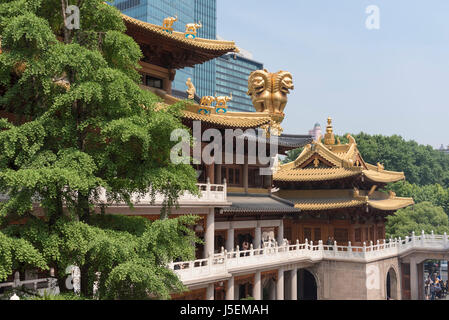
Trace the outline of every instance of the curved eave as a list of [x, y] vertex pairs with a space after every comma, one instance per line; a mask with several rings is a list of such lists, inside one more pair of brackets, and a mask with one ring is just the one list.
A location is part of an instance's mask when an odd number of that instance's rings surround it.
[[383, 171], [368, 170], [364, 170], [363, 175], [368, 179], [374, 182], [383, 183], [391, 183], [401, 181], [405, 179], [405, 176], [403, 172]]
[[144, 33], [150, 33], [164, 38], [170, 41], [175, 42], [183, 46], [188, 47], [199, 50], [213, 51], [218, 52], [218, 56], [228, 52], [240, 52], [236, 46], [234, 41], [228, 41], [205, 39], [201, 38], [191, 39], [186, 39], [184, 33], [175, 31], [171, 34], [163, 30], [162, 26], [160, 26], [138, 20], [123, 14], [121, 14], [123, 20], [127, 26], [133, 26], [137, 28]]
[[326, 181], [342, 179], [350, 177], [354, 177], [360, 175], [361, 171], [356, 168], [312, 168], [308, 168], [306, 169], [302, 169], [280, 170], [273, 175], [273, 181], [284, 182], [291, 182]]

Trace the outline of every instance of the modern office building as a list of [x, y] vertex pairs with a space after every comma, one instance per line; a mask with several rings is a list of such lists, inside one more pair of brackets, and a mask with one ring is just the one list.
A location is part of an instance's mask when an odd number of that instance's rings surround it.
[[449, 154], [449, 144], [446, 149], [444, 146], [445, 145], [440, 145], [442, 146], [438, 149], [439, 151], [444, 153]]
[[232, 91], [233, 98], [229, 105], [229, 109], [235, 111], [240, 111], [251, 112], [255, 111], [251, 99], [247, 94], [248, 88], [248, 78], [251, 72], [263, 69], [263, 64], [252, 59], [252, 55], [248, 52], [240, 48], [240, 53], [230, 53], [216, 59], [216, 91], [217, 95], [229, 95]]
[[[198, 37], [209, 39], [216, 39], [216, 0], [116, 0], [112, 4], [128, 16], [157, 25], [161, 25], [164, 18], [177, 15], [179, 20], [174, 23], [173, 27], [175, 31], [185, 32], [185, 24], [201, 21], [203, 27], [198, 30]], [[195, 66], [195, 68], [186, 68], [177, 71], [173, 86], [174, 94], [177, 91], [185, 92], [186, 88], [186, 79], [191, 78], [197, 90], [197, 96], [205, 96], [214, 95], [215, 91], [215, 61], [212, 60], [203, 64]]]

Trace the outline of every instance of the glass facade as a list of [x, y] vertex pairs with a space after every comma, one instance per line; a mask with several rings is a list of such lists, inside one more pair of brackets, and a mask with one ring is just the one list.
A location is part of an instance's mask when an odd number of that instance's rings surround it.
[[254, 112], [255, 110], [252, 104], [251, 98], [247, 95], [248, 87], [248, 78], [251, 72], [263, 69], [263, 64], [242, 56], [239, 54], [230, 53], [216, 59], [216, 89], [217, 95], [229, 95], [232, 91], [233, 98], [231, 102], [229, 102], [229, 109], [235, 111]]
[[[216, 39], [216, 0], [116, 0], [112, 4], [127, 15], [140, 20], [158, 25], [162, 25], [163, 19], [167, 17], [177, 15], [179, 20], [173, 24], [174, 31], [185, 32], [185, 24], [201, 21], [203, 27], [198, 30], [198, 37], [212, 39]], [[215, 87], [215, 61], [210, 61], [192, 68], [185, 68], [181, 70], [177, 70], [175, 79], [172, 88], [176, 90], [183, 91], [187, 89], [186, 84], [187, 78], [191, 78], [197, 90], [197, 96], [214, 95]]]

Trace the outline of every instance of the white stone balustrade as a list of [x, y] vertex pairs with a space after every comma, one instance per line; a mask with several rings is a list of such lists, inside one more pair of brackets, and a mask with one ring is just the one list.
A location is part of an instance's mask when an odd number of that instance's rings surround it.
[[449, 251], [449, 242], [448, 235], [422, 234], [418, 236], [414, 235], [403, 240], [399, 239], [384, 240], [361, 247], [352, 246], [350, 242], [348, 246], [324, 245], [321, 240], [316, 244], [307, 241], [300, 245], [298, 240], [294, 245], [287, 245], [240, 251], [238, 247], [235, 251], [229, 252], [225, 250], [206, 259], [189, 262], [178, 262], [170, 264], [170, 268], [175, 271], [184, 283], [189, 284], [199, 282], [207, 278], [225, 278], [236, 272], [241, 272], [270, 267], [280, 267], [287, 264], [303, 262], [319, 262], [323, 260], [333, 260], [350, 261], [367, 263], [382, 259], [403, 255], [414, 250], [427, 251]]
[[[228, 204], [227, 201], [227, 184], [214, 184], [207, 183], [203, 184], [197, 184], [200, 191], [200, 195], [199, 197], [188, 192], [186, 192], [179, 197], [178, 201], [180, 205], [185, 205], [192, 204], [196, 205], [213, 204]], [[164, 200], [164, 195], [156, 193], [154, 203], [152, 204], [151, 194], [148, 193], [144, 195], [134, 195], [131, 200], [134, 205], [154, 205], [157, 206], [162, 204]], [[105, 189], [101, 188], [99, 194], [98, 204], [107, 204], [112, 206], [117, 205], [126, 205], [125, 202], [111, 202], [107, 200]], [[8, 195], [0, 194], [0, 201], [5, 201], [9, 200]]]
[[[227, 203], [227, 184], [214, 184], [206, 183], [204, 184], [197, 184], [201, 195], [199, 197], [188, 192], [186, 192], [179, 197], [178, 201], [180, 205], [189, 205], [187, 204], [203, 205], [209, 203], [213, 204], [220, 203], [218, 204]], [[136, 195], [132, 197], [132, 204], [140, 206], [150, 205], [161, 205], [164, 200], [164, 195], [156, 193], [155, 198], [153, 204], [152, 203], [151, 193], [148, 193], [142, 196]], [[111, 203], [107, 200], [105, 191], [104, 189], [100, 192], [99, 203], [111, 205], [125, 205], [125, 203]]]

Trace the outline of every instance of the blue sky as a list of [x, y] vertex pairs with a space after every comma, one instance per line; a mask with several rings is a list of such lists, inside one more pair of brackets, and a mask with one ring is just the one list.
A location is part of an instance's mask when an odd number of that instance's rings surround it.
[[[269, 71], [288, 70], [294, 75], [295, 90], [290, 95], [283, 126], [286, 133], [306, 133], [318, 121], [324, 128], [328, 116], [333, 117], [335, 132], [342, 134], [348, 132], [357, 133], [361, 131], [386, 135], [399, 134], [405, 138], [438, 147], [442, 144], [449, 145], [449, 0], [443, 0], [263, 0], [218, 0], [218, 34], [225, 39], [236, 41], [237, 45], [253, 53], [254, 59], [263, 62]], [[380, 10], [380, 30], [368, 30], [364, 24], [368, 16], [365, 12], [368, 5], [377, 5]]]

